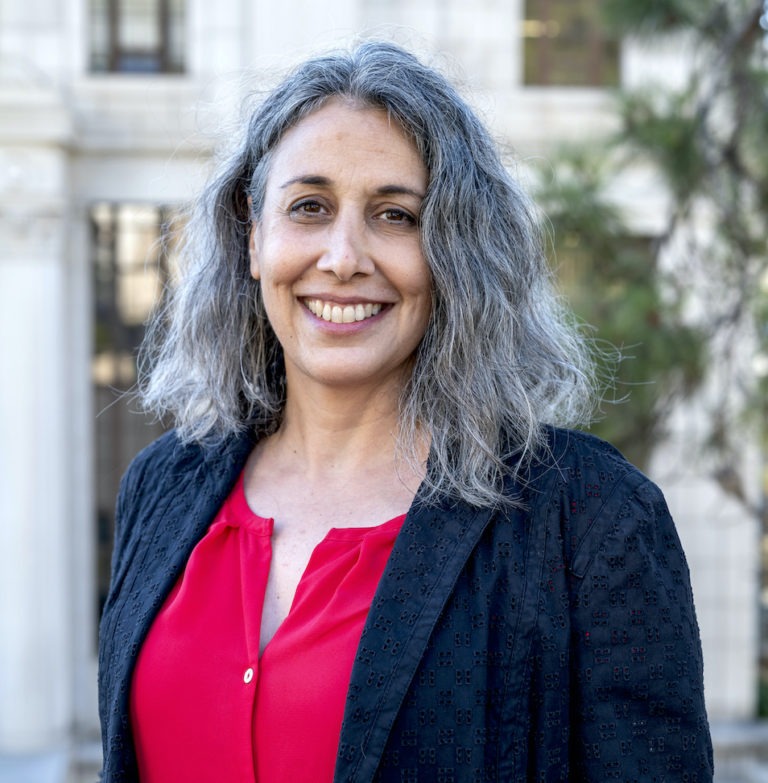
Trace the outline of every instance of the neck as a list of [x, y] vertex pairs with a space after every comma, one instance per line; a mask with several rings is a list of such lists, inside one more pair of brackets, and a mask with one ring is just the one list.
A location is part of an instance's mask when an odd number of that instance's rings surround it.
[[[333, 387], [326, 384], [316, 383], [304, 376], [295, 377], [288, 366], [286, 380], [286, 402], [280, 429], [261, 446], [268, 449], [273, 457], [288, 459], [295, 465], [299, 461], [308, 481], [332, 481], [336, 476], [341, 481], [367, 470], [384, 470], [409, 473], [409, 469], [397, 455], [397, 442], [400, 430], [399, 402], [403, 381], [402, 377], [391, 379], [389, 383]], [[428, 441], [418, 446], [416, 455], [418, 462], [426, 464]]]
[[297, 387], [288, 378], [284, 418], [276, 433], [261, 440], [251, 456], [247, 469], [246, 490], [253, 508], [268, 509], [271, 516], [286, 522], [311, 517], [332, 524], [373, 524], [392, 517], [408, 509], [425, 474], [429, 442], [417, 432], [416, 454], [403, 460], [398, 453], [397, 442], [400, 426], [397, 401], [398, 388], [387, 394], [382, 387], [367, 391], [359, 387], [339, 389], [305, 383]]
[[394, 459], [399, 422], [396, 396], [380, 389], [370, 390], [331, 389], [304, 386], [296, 393], [289, 382], [283, 421], [275, 437], [275, 445], [280, 444], [280, 451], [300, 455], [310, 476], [348, 475], [357, 468], [366, 465], [389, 463]]

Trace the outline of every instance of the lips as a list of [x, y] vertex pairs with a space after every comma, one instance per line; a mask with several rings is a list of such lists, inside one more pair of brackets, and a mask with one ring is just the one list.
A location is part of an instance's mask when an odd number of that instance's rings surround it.
[[365, 320], [379, 313], [383, 304], [370, 302], [344, 305], [319, 299], [305, 299], [304, 304], [314, 315], [323, 320], [334, 323], [351, 323]]

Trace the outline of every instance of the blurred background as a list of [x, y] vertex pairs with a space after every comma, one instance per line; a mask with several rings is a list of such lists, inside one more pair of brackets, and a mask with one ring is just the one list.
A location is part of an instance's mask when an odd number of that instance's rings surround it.
[[201, 186], [214, 154], [232, 140], [246, 104], [275, 81], [282, 69], [310, 54], [368, 36], [395, 39], [448, 73], [487, 120], [520, 177], [541, 206], [552, 264], [588, 335], [603, 349], [606, 378], [618, 366], [593, 431], [611, 440], [664, 488], [688, 556], [704, 646], [706, 690], [721, 783], [768, 780], [768, 470], [768, 229], [768, 17], [763, 0], [342, 0], [329, 4], [296, 0], [0, 0], [0, 783], [72, 783], [95, 780], [100, 755], [96, 700], [96, 634], [109, 574], [114, 500], [120, 475], [133, 455], [162, 430], [119, 395], [136, 381], [135, 356], [147, 316], [174, 272], [174, 247], [180, 224], [179, 210]]

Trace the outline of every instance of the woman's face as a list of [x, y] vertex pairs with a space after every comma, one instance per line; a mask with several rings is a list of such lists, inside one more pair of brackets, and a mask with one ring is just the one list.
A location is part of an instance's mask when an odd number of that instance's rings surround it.
[[288, 384], [312, 382], [335, 387], [363, 386], [400, 388], [406, 376], [413, 353], [425, 333], [431, 310], [431, 277], [422, 252], [418, 224], [420, 210], [428, 182], [427, 172], [413, 143], [384, 111], [359, 107], [334, 99], [301, 121], [285, 135], [274, 151], [266, 184], [262, 213], [252, 228], [250, 245], [251, 273], [260, 282], [266, 312], [284, 351]]

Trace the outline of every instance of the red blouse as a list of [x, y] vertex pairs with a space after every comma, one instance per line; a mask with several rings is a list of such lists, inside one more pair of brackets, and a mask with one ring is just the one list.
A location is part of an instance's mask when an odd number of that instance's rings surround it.
[[141, 783], [196, 782], [320, 783], [332, 781], [347, 689], [353, 661], [370, 604], [405, 514], [374, 528], [335, 528], [317, 545], [302, 576], [289, 613], [259, 658], [261, 616], [271, 556], [272, 520], [255, 516], [246, 503], [242, 475], [203, 539], [195, 547], [183, 573], [158, 614], [139, 653], [131, 687], [131, 718]]

